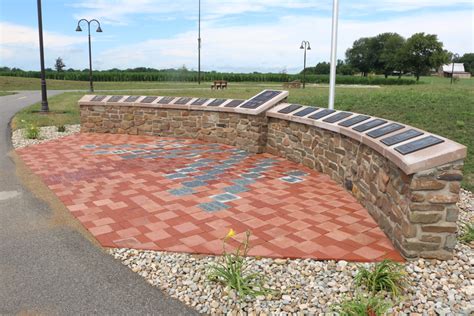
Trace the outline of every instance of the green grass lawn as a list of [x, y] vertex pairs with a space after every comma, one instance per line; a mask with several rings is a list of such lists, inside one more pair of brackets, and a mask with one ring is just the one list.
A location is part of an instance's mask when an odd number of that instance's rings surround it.
[[[469, 190], [474, 190], [474, 80], [461, 80], [453, 85], [449, 84], [449, 79], [444, 78], [424, 77], [423, 84], [408, 86], [386, 86], [378, 88], [367, 88], [337, 87], [335, 108], [377, 116], [405, 123], [446, 137], [468, 146], [468, 157], [465, 162], [465, 177], [462, 185]], [[153, 87], [161, 90], [129, 91], [121, 91], [120, 94], [210, 97], [235, 98], [249, 98], [265, 88], [281, 88], [280, 84], [231, 83], [229, 89], [222, 91], [211, 91], [209, 83], [204, 83], [200, 86], [194, 83], [141, 83], [97, 83], [96, 89], [144, 89], [149, 89]], [[40, 126], [79, 123], [79, 116], [77, 101], [85, 92], [71, 92], [51, 98], [49, 104], [53, 113], [49, 115], [43, 115], [32, 112], [39, 109], [39, 103], [18, 113], [13, 122], [13, 127], [17, 128], [32, 122]], [[289, 102], [326, 107], [328, 98], [328, 91], [327, 87], [308, 85], [306, 89], [294, 89], [290, 90]], [[81, 82], [65, 82], [69, 84], [84, 84]]]

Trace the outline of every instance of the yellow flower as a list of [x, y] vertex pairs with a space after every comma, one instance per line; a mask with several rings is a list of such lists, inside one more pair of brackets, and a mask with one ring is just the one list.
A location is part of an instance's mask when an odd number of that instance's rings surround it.
[[231, 237], [235, 236], [236, 232], [235, 234], [235, 231], [231, 228], [228, 233], [226, 237], [227, 238], [231, 238]]

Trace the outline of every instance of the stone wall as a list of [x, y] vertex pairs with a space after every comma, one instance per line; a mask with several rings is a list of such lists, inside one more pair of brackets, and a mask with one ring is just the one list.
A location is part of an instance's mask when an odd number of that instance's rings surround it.
[[268, 152], [291, 160], [329, 175], [351, 192], [366, 208], [398, 249], [408, 258], [420, 257], [446, 259], [451, 257], [456, 240], [456, 223], [458, 215], [457, 203], [462, 176], [462, 160], [413, 174], [407, 175], [391, 161], [378, 152], [356, 140], [321, 128], [278, 118], [267, 118], [265, 114], [253, 115], [230, 112], [159, 108], [151, 106], [123, 105], [93, 105], [81, 104], [81, 132], [89, 132], [165, 136], [200, 139], [206, 141], [227, 144], [255, 153]]
[[170, 109], [149, 107], [100, 105], [81, 105], [81, 132], [113, 133], [119, 134], [164, 136], [199, 139], [206, 141], [226, 144], [238, 147], [253, 153], [263, 153], [266, 144], [267, 122], [265, 114], [255, 115], [236, 113], [189, 110]]
[[436, 168], [408, 175], [386, 158], [366, 145], [340, 134], [299, 123], [273, 118], [269, 118], [266, 152], [284, 157], [329, 175], [348, 189], [366, 208], [398, 249], [408, 258], [420, 257], [446, 259], [451, 257], [456, 240], [456, 222], [458, 215], [457, 203], [462, 175], [462, 161], [444, 165]]

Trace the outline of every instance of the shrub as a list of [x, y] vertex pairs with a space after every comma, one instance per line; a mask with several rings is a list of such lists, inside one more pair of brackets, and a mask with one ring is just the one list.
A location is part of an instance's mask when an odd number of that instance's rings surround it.
[[60, 132], [66, 132], [66, 127], [63, 125], [58, 125], [57, 127], [57, 131]]
[[39, 128], [35, 125], [34, 124], [30, 124], [26, 129], [26, 137], [29, 139], [38, 139], [39, 137], [40, 132]]
[[390, 302], [385, 300], [378, 296], [365, 297], [359, 294], [355, 298], [347, 299], [340, 304], [336, 309], [340, 316], [376, 316], [385, 314], [392, 306]]
[[386, 292], [395, 297], [401, 296], [400, 295], [406, 285], [406, 273], [403, 269], [402, 265], [387, 259], [375, 264], [372, 269], [367, 269], [364, 267], [360, 267], [355, 277], [355, 284], [359, 287], [364, 286], [371, 294], [375, 295], [381, 292]]
[[468, 222], [463, 224], [463, 232], [461, 236], [460, 235], [459, 240], [466, 243], [470, 243], [474, 241], [474, 224], [472, 223], [468, 223]]
[[263, 277], [258, 273], [254, 273], [248, 272], [249, 268], [246, 264], [244, 258], [247, 254], [249, 250], [249, 242], [250, 232], [246, 231], [246, 236], [243, 242], [239, 244], [234, 253], [227, 253], [225, 247], [228, 239], [232, 238], [236, 233], [231, 229], [227, 235], [223, 240], [223, 254], [222, 256], [223, 262], [216, 265], [211, 265], [208, 277], [211, 281], [218, 282], [235, 290], [241, 299], [248, 295], [254, 297], [267, 294], [271, 292], [269, 289], [265, 289], [263, 285]]

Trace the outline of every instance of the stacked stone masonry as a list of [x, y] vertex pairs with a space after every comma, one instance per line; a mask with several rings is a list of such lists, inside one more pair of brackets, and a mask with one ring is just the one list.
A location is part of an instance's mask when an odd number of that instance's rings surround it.
[[462, 176], [462, 159], [426, 170], [407, 175], [391, 161], [378, 152], [363, 143], [338, 133], [317, 127], [278, 118], [268, 117], [263, 113], [255, 115], [239, 113], [195, 110], [156, 108], [147, 106], [127, 105], [92, 105], [82, 102], [80, 106], [81, 112], [81, 132], [166, 136], [198, 139], [206, 141], [232, 145], [253, 153], [267, 152], [291, 160], [329, 175], [350, 191], [367, 209], [394, 244], [406, 258], [415, 258], [419, 257], [445, 259], [451, 258], [456, 241], [456, 223], [458, 216], [457, 204]]

